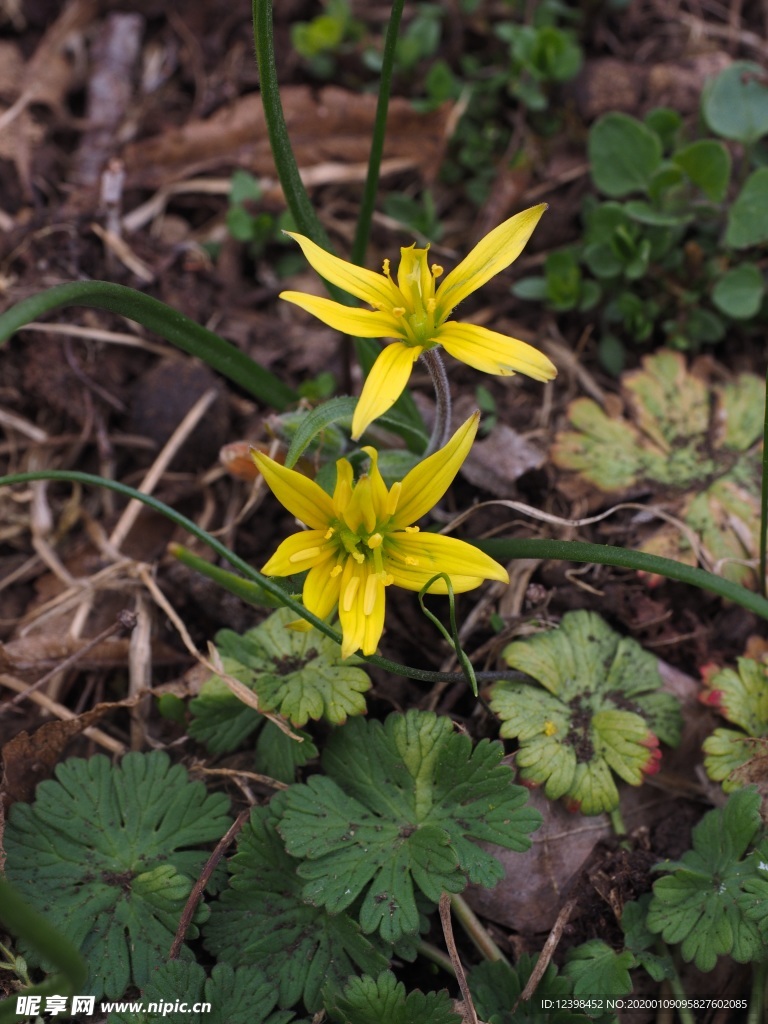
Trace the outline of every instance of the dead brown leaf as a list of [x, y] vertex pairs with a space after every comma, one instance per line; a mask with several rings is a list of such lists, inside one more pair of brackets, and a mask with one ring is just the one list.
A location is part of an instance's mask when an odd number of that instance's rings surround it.
[[3, 770], [3, 781], [1, 787], [7, 802], [23, 801], [28, 802], [34, 798], [34, 791], [39, 782], [51, 776], [68, 744], [85, 730], [101, 719], [109, 711], [116, 708], [131, 707], [144, 698], [144, 693], [118, 702], [102, 703], [75, 718], [47, 722], [31, 734], [23, 730], [2, 747]]
[[[257, 175], [269, 176], [275, 173], [260, 94], [251, 93], [232, 102], [204, 120], [195, 120], [157, 136], [128, 145], [123, 154], [129, 186], [156, 187], [223, 166], [237, 165]], [[299, 167], [304, 169], [327, 163], [367, 163], [377, 100], [374, 95], [354, 93], [331, 85], [316, 91], [304, 86], [286, 86], [281, 93], [287, 127]], [[450, 108], [446, 105], [427, 113], [416, 112], [407, 100], [395, 96], [390, 102], [384, 159], [404, 159], [427, 180], [434, 178], [440, 165]]]

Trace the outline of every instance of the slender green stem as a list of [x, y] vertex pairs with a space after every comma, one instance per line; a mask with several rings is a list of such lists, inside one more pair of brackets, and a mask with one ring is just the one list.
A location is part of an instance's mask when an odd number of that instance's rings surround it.
[[360, 265], [364, 262], [378, 187], [380, 168], [386, 134], [386, 125], [398, 34], [404, 4], [404, 0], [393, 0], [383, 52], [378, 100], [369, 159], [367, 176], [358, 219], [356, 233], [352, 249], [352, 262]]
[[627, 833], [625, 825], [619, 805], [613, 811], [609, 812], [609, 818], [614, 832], [617, 837], [626, 836]]
[[549, 559], [616, 566], [658, 575], [685, 583], [716, 594], [745, 608], [762, 618], [768, 619], [768, 600], [762, 596], [754, 593], [741, 586], [709, 572], [669, 559], [642, 552], [606, 545], [600, 545], [577, 541], [566, 541], [539, 539], [494, 539], [472, 542], [481, 550], [502, 561], [520, 558]]
[[282, 410], [299, 398], [288, 386], [233, 345], [162, 302], [134, 289], [113, 283], [97, 281], [79, 281], [57, 286], [32, 296], [13, 306], [0, 316], [0, 345], [22, 327], [54, 309], [75, 305], [105, 309], [136, 321], [186, 352], [199, 358], [266, 404]]
[[450, 899], [452, 909], [454, 914], [469, 938], [483, 957], [487, 960], [494, 961], [500, 960], [509, 966], [509, 961], [461, 895], [457, 894], [451, 894]]
[[[272, 10], [272, 0], [252, 0], [254, 36], [266, 125], [277, 173], [289, 208], [299, 230], [329, 252], [333, 252], [330, 241], [315, 212], [302, 181], [291, 145], [280, 96], [275, 55]], [[355, 338], [356, 354], [366, 377], [381, 347], [372, 339]], [[407, 389], [397, 401], [396, 407], [414, 427], [423, 427], [423, 421]], [[335, 300], [346, 305], [354, 305], [355, 301], [349, 294], [326, 280], [326, 288]], [[369, 164], [369, 180], [375, 174], [374, 189], [377, 182], [381, 153], [376, 157], [377, 136], [375, 133]], [[384, 103], [382, 145], [390, 83], [382, 78], [379, 107]], [[370, 224], [370, 215], [361, 213], [361, 223], [367, 218]], [[394, 1], [402, 7], [403, 0]], [[375, 132], [378, 128], [378, 111]]]
[[768, 984], [768, 959], [754, 964], [753, 969], [753, 979], [748, 1011], [747, 1024], [762, 1024], [765, 1020], [766, 999]]
[[680, 1004], [676, 1010], [683, 1024], [696, 1024], [695, 1014], [686, 1005], [689, 998], [688, 994], [684, 988], [672, 956], [665, 942], [659, 936], [655, 944], [656, 953], [668, 961], [672, 966], [673, 973], [667, 980], [676, 999]]
[[766, 564], [766, 551], [768, 532], [768, 370], [766, 377], [762, 463], [761, 510], [759, 546], [759, 585], [762, 596], [766, 598], [766, 573], [768, 568]]
[[417, 952], [426, 959], [431, 961], [443, 970], [455, 977], [455, 973], [452, 962], [446, 954], [431, 943], [421, 940], [417, 946]]
[[[226, 560], [246, 578], [258, 584], [261, 589], [277, 599], [282, 606], [288, 607], [299, 617], [303, 618], [323, 634], [341, 645], [342, 636], [326, 622], [313, 614], [295, 599], [287, 594], [281, 585], [271, 578], [261, 574], [220, 542], [179, 512], [150, 495], [138, 491], [120, 482], [77, 471], [43, 470], [0, 477], [0, 487], [39, 480], [55, 480], [102, 487], [140, 501], [199, 539], [220, 556]], [[430, 683], [463, 681], [466, 676], [462, 673], [435, 672], [402, 665], [377, 655], [359, 655], [360, 659], [394, 674]], [[482, 681], [499, 678], [499, 673], [489, 673], [477, 672], [476, 677]]]
[[425, 452], [425, 457], [444, 447], [450, 437], [451, 419], [451, 399], [449, 382], [444, 362], [438, 351], [436, 349], [423, 351], [422, 357], [430, 373], [435, 390], [436, 403], [434, 424], [431, 437]]
[[327, 250], [331, 248], [328, 237], [316, 214], [302, 181], [290, 141], [283, 111], [278, 82], [274, 42], [272, 0], [253, 0], [252, 7], [254, 39], [260, 79], [261, 94], [268, 136], [278, 176], [289, 208], [299, 231]]

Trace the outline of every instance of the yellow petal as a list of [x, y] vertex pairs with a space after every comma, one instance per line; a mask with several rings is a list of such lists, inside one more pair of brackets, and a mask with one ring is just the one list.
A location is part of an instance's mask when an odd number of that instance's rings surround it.
[[480, 414], [476, 412], [460, 427], [444, 447], [415, 466], [402, 481], [400, 495], [392, 522], [392, 528], [399, 529], [412, 525], [438, 503], [452, 482], [471, 447], [476, 433]]
[[402, 393], [409, 379], [414, 363], [424, 349], [417, 346], [409, 347], [400, 342], [393, 342], [385, 347], [377, 358], [366, 380], [355, 410], [352, 426], [352, 439], [357, 440], [375, 419], [390, 409]]
[[371, 461], [367, 474], [371, 484], [372, 499], [377, 521], [381, 521], [388, 516], [389, 494], [388, 490], [378, 467], [378, 452], [370, 446], [365, 446], [361, 449], [368, 455]]
[[518, 372], [540, 381], [549, 381], [557, 375], [557, 369], [548, 357], [532, 345], [480, 326], [449, 321], [438, 330], [437, 338], [445, 350], [453, 357], [483, 372], [505, 376]]
[[329, 326], [343, 333], [366, 338], [398, 337], [402, 335], [401, 325], [397, 318], [388, 313], [369, 310], [347, 306], [329, 299], [294, 291], [284, 291], [279, 297], [302, 308]]
[[[443, 571], [450, 576], [456, 592], [462, 592], [478, 586], [486, 579], [509, 583], [507, 570], [492, 558], [469, 543], [451, 537], [421, 532], [391, 534], [387, 546], [386, 569], [393, 577], [393, 584], [409, 590], [420, 590], [432, 576]], [[429, 590], [434, 593], [446, 593], [445, 581], [438, 581]]]
[[362, 648], [364, 654], [374, 654], [384, 628], [385, 596], [383, 582], [369, 563], [359, 564], [349, 558], [340, 577], [339, 616], [343, 634], [342, 658], [346, 658]]
[[305, 580], [302, 597], [305, 607], [320, 618], [326, 619], [338, 604], [341, 574], [331, 577], [331, 570], [335, 564], [335, 560], [311, 568]]
[[324, 532], [319, 530], [308, 530], [293, 534], [281, 543], [277, 550], [263, 567], [262, 572], [272, 576], [287, 576], [302, 572], [333, 557], [336, 550], [335, 544], [324, 539]]
[[548, 204], [539, 204], [512, 217], [487, 234], [444, 280], [436, 292], [437, 307], [436, 312], [439, 320], [445, 320], [456, 305], [513, 262], [520, 254]]
[[393, 303], [393, 289], [385, 276], [354, 265], [327, 252], [308, 238], [298, 233], [284, 232], [297, 241], [311, 266], [325, 279], [343, 289], [350, 294], [375, 307], [390, 308]]
[[348, 460], [341, 458], [336, 461], [336, 481], [332, 501], [337, 519], [343, 517], [352, 495], [354, 483], [354, 473], [351, 465]]
[[314, 481], [295, 471], [282, 466], [262, 453], [251, 448], [252, 456], [268, 485], [280, 503], [298, 519], [313, 529], [327, 531], [330, 521], [334, 517], [333, 504], [330, 496]]

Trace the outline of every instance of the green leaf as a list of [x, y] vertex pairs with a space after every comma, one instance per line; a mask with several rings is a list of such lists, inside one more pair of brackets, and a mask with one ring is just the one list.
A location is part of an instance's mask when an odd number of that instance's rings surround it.
[[768, 241], [768, 167], [762, 167], [752, 173], [745, 182], [739, 194], [729, 209], [725, 237], [726, 245], [741, 249], [762, 244]]
[[[313, 632], [298, 631], [287, 627], [296, 619], [290, 609], [281, 609], [241, 636], [227, 630], [218, 632], [216, 639], [225, 672], [233, 676], [257, 693], [260, 707], [267, 711], [278, 711], [299, 728], [309, 721], [323, 718], [333, 724], [342, 724], [349, 715], [364, 714], [366, 709], [364, 694], [371, 687], [370, 679], [363, 669], [340, 659], [338, 644]], [[204, 684], [199, 696], [191, 702], [190, 709], [195, 717], [190, 725], [190, 735], [207, 743], [212, 750], [222, 752], [234, 749], [258, 726], [261, 715], [238, 700], [219, 676], [214, 676]]]
[[702, 99], [702, 111], [709, 128], [721, 137], [751, 145], [768, 133], [768, 89], [765, 84], [764, 68], [754, 62], [736, 61], [726, 68], [705, 89]]
[[643, 967], [654, 980], [658, 982], [673, 978], [676, 972], [673, 961], [669, 955], [650, 952], [658, 943], [657, 937], [648, 928], [646, 922], [647, 913], [651, 898], [651, 893], [644, 893], [638, 901], [625, 904], [622, 912], [620, 924], [624, 933], [626, 947], [635, 957], [638, 965]]
[[[691, 210], [682, 210], [678, 211], [661, 209], [644, 200], [630, 200], [624, 206], [628, 216], [644, 225], [660, 227], [674, 227], [687, 224], [694, 219], [695, 215]], [[644, 276], [647, 269], [644, 265], [643, 274], [637, 276]]]
[[663, 350], [643, 359], [643, 368], [623, 374], [622, 390], [628, 414], [608, 416], [592, 399], [577, 399], [568, 410], [574, 429], [558, 433], [550, 453], [556, 466], [574, 471], [608, 494], [633, 487], [658, 493], [668, 511], [686, 524], [691, 534], [670, 523], [655, 529], [641, 547], [645, 551], [695, 565], [690, 536], [698, 539], [702, 556], [728, 579], [755, 588], [758, 579], [749, 562], [759, 545], [760, 513], [760, 471], [759, 442], [762, 435], [765, 385], [755, 374], [741, 374], [726, 384], [710, 381], [704, 372], [688, 372], [682, 354]]
[[341, 994], [328, 995], [326, 1006], [331, 1021], [340, 1024], [461, 1024], [463, 1018], [453, 1010], [451, 1000], [445, 991], [424, 994], [418, 991], [407, 994], [405, 988], [389, 970], [375, 978], [367, 976], [350, 980]]
[[332, 915], [307, 903], [302, 896], [302, 883], [297, 874], [298, 861], [287, 854], [275, 829], [275, 823], [282, 808], [281, 796], [273, 799], [269, 807], [254, 808], [250, 820], [240, 835], [237, 853], [230, 862], [231, 879], [228, 888], [213, 905], [210, 919], [204, 929], [204, 946], [216, 956], [235, 967], [259, 964], [265, 976], [278, 990], [278, 1006], [287, 1008], [302, 1000], [309, 1011], [315, 1013], [321, 1006], [320, 991], [325, 984], [341, 987], [357, 969], [376, 975], [387, 967], [388, 961], [381, 943], [373, 943], [361, 934], [359, 926], [345, 912]]
[[207, 795], [201, 782], [189, 782], [185, 771], [160, 752], [127, 754], [116, 767], [100, 754], [87, 760], [70, 759], [56, 768], [56, 779], [40, 783], [34, 805], [15, 804], [5, 832], [8, 877], [33, 907], [44, 909], [52, 924], [79, 948], [89, 965], [88, 993], [118, 998], [130, 984], [145, 985], [154, 964], [164, 958], [175, 934], [181, 910], [208, 853], [190, 848], [221, 839], [229, 826], [228, 801], [222, 794]]
[[304, 890], [305, 899], [336, 914], [362, 896], [360, 919], [365, 932], [377, 930], [391, 943], [419, 927], [415, 889], [436, 903], [442, 891], [460, 892], [469, 881], [491, 887], [503, 877], [500, 863], [477, 842], [492, 842], [516, 851], [529, 848], [528, 834], [540, 825], [539, 813], [525, 807], [526, 791], [512, 783], [511, 771], [499, 763], [504, 752], [500, 744], [482, 741], [473, 749], [468, 737], [455, 734], [450, 719], [411, 710], [404, 715], [391, 714], [384, 723], [354, 719], [331, 736], [322, 760], [326, 776], [313, 776], [306, 785], [290, 787], [285, 796], [286, 809], [278, 827], [290, 855], [305, 858], [297, 873], [307, 881]]
[[736, 790], [741, 784], [734, 772], [752, 758], [759, 754], [757, 740], [764, 741], [758, 746], [766, 748], [768, 739], [768, 669], [764, 662], [749, 658], [738, 658], [737, 669], [724, 668], [707, 676], [705, 689], [699, 698], [707, 705], [713, 707], [729, 721], [738, 726], [741, 730], [718, 728], [702, 744], [705, 755], [704, 765], [709, 777], [716, 781], [721, 781], [726, 792]]
[[646, 925], [670, 943], [681, 943], [681, 952], [686, 961], [694, 961], [699, 970], [711, 971], [720, 955], [729, 955], [740, 963], [762, 959], [768, 952], [768, 948], [761, 938], [759, 928], [744, 912], [745, 882], [760, 878], [760, 860], [753, 857], [741, 859], [761, 827], [759, 795], [754, 787], [732, 794], [724, 808], [708, 812], [693, 831], [693, 848], [684, 854], [680, 861], [659, 865], [656, 869], [671, 873], [655, 882]]
[[759, 312], [765, 293], [765, 282], [764, 277], [758, 266], [752, 263], [744, 263], [727, 271], [717, 282], [712, 293], [712, 301], [719, 310], [734, 319], [749, 319]]
[[731, 170], [731, 160], [730, 153], [722, 143], [707, 139], [694, 142], [677, 151], [671, 159], [685, 172], [688, 177], [712, 202], [721, 203], [726, 199]]
[[752, 853], [749, 858], [753, 874], [745, 879], [742, 886], [743, 892], [737, 899], [739, 908], [748, 921], [755, 923], [760, 931], [764, 948], [768, 951], [768, 838], [764, 837], [761, 842]]
[[[260, 966], [252, 965], [234, 970], [231, 965], [223, 963], [213, 967], [210, 978], [206, 977], [203, 967], [193, 962], [174, 960], [157, 965], [141, 994], [144, 1007], [142, 1011], [111, 1013], [107, 1020], [108, 1024], [300, 1024], [290, 1011], [273, 1011], [277, 1001], [277, 993], [273, 985], [266, 980]], [[192, 1005], [206, 1001], [211, 1007], [207, 1012], [193, 1012]]]
[[285, 465], [289, 468], [293, 467], [309, 445], [324, 433], [329, 426], [339, 423], [346, 428], [350, 428], [357, 400], [350, 397], [337, 397], [330, 400], [303, 415], [298, 423], [285, 459]]
[[637, 964], [634, 956], [628, 949], [616, 954], [604, 941], [595, 939], [587, 942], [569, 951], [563, 973], [574, 981], [573, 997], [587, 999], [596, 993], [603, 996], [620, 998], [632, 992], [632, 982], [628, 971]]
[[612, 197], [621, 197], [633, 192], [646, 191], [661, 161], [661, 144], [657, 135], [636, 119], [624, 114], [611, 112], [598, 119], [589, 132], [588, 153], [594, 183], [599, 190]]
[[501, 681], [492, 690], [491, 708], [502, 720], [501, 735], [519, 740], [516, 764], [526, 784], [543, 785], [548, 799], [565, 797], [571, 807], [589, 815], [614, 810], [618, 805], [618, 791], [611, 775], [611, 770], [633, 786], [641, 784], [645, 775], [659, 770], [658, 737], [673, 745], [679, 741], [681, 718], [676, 700], [662, 691], [656, 659], [630, 638], [619, 637], [598, 614], [580, 611], [565, 614], [559, 628], [512, 643], [502, 652], [507, 665], [536, 679], [547, 693], [523, 682]]
[[58, 308], [74, 305], [106, 309], [136, 321], [186, 352], [197, 357], [271, 407], [284, 408], [296, 399], [294, 392], [278, 378], [255, 362], [229, 342], [186, 317], [171, 307], [143, 293], [121, 285], [95, 281], [79, 281], [54, 287], [24, 300], [0, 315], [0, 345], [23, 326]]
[[513, 968], [502, 961], [484, 961], [470, 972], [469, 983], [476, 1009], [486, 1024], [586, 1024], [591, 1018], [574, 1010], [558, 1008], [542, 1009], [542, 1000], [568, 1001], [573, 993], [573, 985], [570, 979], [558, 974], [557, 967], [552, 963], [548, 965], [531, 999], [518, 1004], [519, 997], [532, 973], [538, 958], [523, 953]]

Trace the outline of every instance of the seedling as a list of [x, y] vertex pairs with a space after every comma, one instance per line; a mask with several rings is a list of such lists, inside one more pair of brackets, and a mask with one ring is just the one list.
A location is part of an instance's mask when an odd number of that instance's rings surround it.
[[764, 661], [744, 657], [738, 659], [737, 669], [726, 668], [705, 673], [705, 689], [700, 698], [703, 703], [716, 709], [721, 715], [738, 728], [717, 728], [702, 744], [705, 755], [704, 766], [710, 778], [721, 782], [725, 792], [731, 792], [739, 788], [743, 783], [738, 770], [752, 759], [768, 755], [768, 675]]
[[501, 735], [519, 741], [515, 760], [522, 780], [528, 785], [542, 785], [549, 799], [565, 798], [568, 808], [590, 815], [618, 809], [619, 797], [612, 771], [630, 785], [640, 785], [646, 775], [656, 773], [660, 765], [659, 739], [673, 746], [680, 740], [681, 715], [675, 698], [660, 691], [661, 681], [655, 659], [632, 639], [619, 637], [597, 614], [573, 611], [564, 615], [560, 627], [511, 643], [502, 654], [509, 667], [525, 673], [545, 689], [519, 681], [501, 681], [492, 690], [491, 708], [502, 719]]
[[683, 526], [665, 524], [642, 543], [642, 550], [668, 555], [690, 564], [703, 560], [729, 579], [754, 588], [757, 582], [754, 561], [758, 550], [760, 511], [760, 469], [758, 443], [763, 431], [764, 383], [753, 374], [741, 374], [729, 383], [710, 383], [704, 372], [689, 372], [681, 354], [663, 351], [643, 359], [643, 369], [623, 374], [622, 388], [629, 415], [609, 415], [593, 399], [579, 398], [568, 407], [573, 430], [560, 432], [551, 451], [553, 461], [561, 468], [572, 470], [606, 493], [618, 494], [637, 489], [652, 490]]

